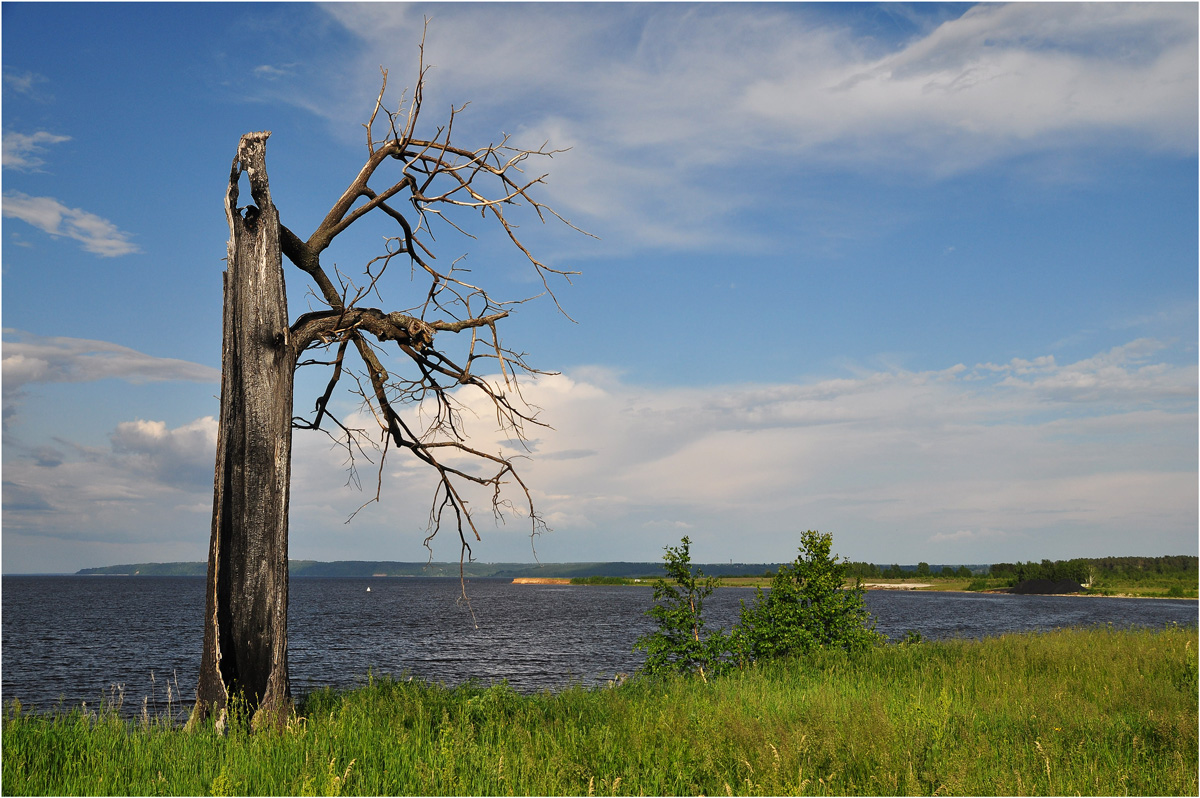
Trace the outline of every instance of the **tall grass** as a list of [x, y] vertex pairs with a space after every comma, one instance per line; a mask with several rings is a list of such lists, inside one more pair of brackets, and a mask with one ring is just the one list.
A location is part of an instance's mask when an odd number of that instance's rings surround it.
[[799, 661], [773, 663], [705, 682], [684, 679], [636, 680], [618, 686], [522, 696], [503, 686], [446, 688], [417, 681], [375, 680], [363, 688], [345, 692], [323, 691], [308, 696], [284, 731], [250, 735], [236, 722], [224, 738], [209, 729], [189, 734], [162, 720], [124, 721], [106, 712], [37, 716], [13, 704], [5, 712], [2, 736], [4, 794], [545, 794], [1197, 794], [1197, 629], [1127, 631], [1102, 628], [884, 647], [859, 656], [825, 653]]

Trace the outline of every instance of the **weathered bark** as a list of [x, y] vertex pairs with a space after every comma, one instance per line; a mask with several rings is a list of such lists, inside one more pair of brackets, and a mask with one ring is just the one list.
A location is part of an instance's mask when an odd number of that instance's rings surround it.
[[[243, 700], [255, 727], [284, 722], [292, 707], [287, 665], [288, 521], [294, 357], [291, 345], [281, 259], [279, 215], [271, 200], [265, 165], [265, 145], [269, 131], [243, 135], [233, 163], [225, 202], [230, 234], [224, 292], [221, 408], [215, 472], [214, 504], [207, 578], [204, 640], [197, 698], [190, 722], [196, 724], [213, 714], [223, 729], [230, 699]], [[241, 211], [237, 206], [240, 176], [246, 173], [254, 203]]]
[[[519, 353], [503, 346], [497, 327], [523, 299], [499, 301], [464, 279], [467, 270], [457, 265], [437, 266], [427, 242], [430, 222], [439, 220], [461, 230], [444, 212], [455, 207], [489, 216], [528, 260], [552, 298], [548, 277], [574, 274], [544, 265], [519, 241], [505, 208], [527, 203], [539, 219], [558, 215], [531, 195], [545, 177], [525, 178], [521, 165], [534, 156], [551, 157], [556, 151], [516, 149], [504, 141], [474, 149], [459, 148], [449, 141], [456, 113], [429, 140], [415, 135], [426, 68], [423, 62], [408, 107], [391, 111], [383, 106], [387, 72], [367, 128], [368, 161], [309, 238], [303, 239], [281, 224], [270, 196], [265, 163], [266, 132], [243, 135], [231, 169], [225, 207], [230, 231], [224, 289], [222, 387], [201, 667], [191, 726], [215, 717], [219, 729], [240, 703], [257, 727], [285, 722], [291, 710], [287, 657], [288, 509], [292, 428], [323, 430], [343, 443], [351, 459], [366, 446], [379, 446], [377, 486], [381, 486], [387, 452], [401, 450], [434, 469], [438, 478], [430, 508], [427, 544], [446, 522], [457, 529], [463, 559], [471, 555], [468, 535], [480, 539], [465, 490], [489, 490], [494, 517], [516, 509], [507, 494], [515, 492], [531, 525], [531, 539], [545, 527], [510, 457], [469, 446], [461, 422], [460, 390], [476, 390], [492, 403], [501, 432], [523, 441], [525, 424], [540, 425], [536, 409], [525, 405], [515, 384], [518, 372], [538, 374]], [[365, 265], [364, 279], [324, 270], [320, 257], [336, 238], [359, 219], [376, 211], [396, 222], [396, 235], [384, 239], [384, 251]], [[379, 292], [386, 269], [395, 257], [405, 261], [410, 280], [422, 274], [430, 284], [399, 313], [359, 305]], [[380, 430], [377, 444], [365, 430], [348, 428], [328, 407], [333, 390], [347, 373]], [[281, 254], [310, 277], [325, 308], [302, 315], [289, 327]], [[293, 417], [293, 375], [299, 366], [331, 367], [332, 373], [309, 418]], [[238, 209], [239, 181], [246, 175], [254, 203]], [[455, 351], [434, 344], [439, 333], [463, 334]], [[394, 183], [378, 190], [367, 184], [384, 165]], [[385, 347], [400, 355], [400, 366], [391, 373], [379, 357]], [[404, 405], [415, 406], [421, 423], [409, 424], [397, 410]], [[345, 356], [355, 352], [363, 370], [355, 372]], [[377, 120], [387, 130], [381, 142], [373, 136]], [[495, 369], [501, 379], [476, 373], [480, 368]], [[463, 467], [463, 456], [486, 468]]]

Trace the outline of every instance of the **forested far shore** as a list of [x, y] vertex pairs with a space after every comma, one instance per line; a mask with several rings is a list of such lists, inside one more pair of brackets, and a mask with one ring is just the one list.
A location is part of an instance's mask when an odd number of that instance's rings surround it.
[[[656, 578], [664, 575], [662, 562], [596, 562], [532, 564], [524, 563], [441, 562], [349, 561], [322, 562], [307, 560], [290, 560], [289, 569], [291, 577], [457, 577], [461, 575], [471, 578], [557, 577], [561, 578], [590, 577]], [[207, 564], [203, 562], [127, 564], [81, 569], [77, 575], [176, 576], [205, 576]], [[705, 572], [717, 576], [758, 576], [779, 566], [771, 563], [723, 563], [699, 565]]]
[[[1200, 581], [1200, 558], [1189, 554], [1152, 557], [1102, 557], [987, 564], [944, 564], [887, 565], [853, 561], [847, 562], [847, 575], [860, 579], [967, 580], [960, 589], [989, 590], [1008, 588], [1029, 580], [1074, 581], [1097, 594], [1134, 588], [1172, 590], [1183, 596], [1196, 596]], [[289, 567], [291, 577], [451, 577], [490, 578], [657, 579], [664, 575], [662, 562], [513, 563], [447, 562], [339, 561], [290, 560]], [[169, 576], [205, 576], [206, 562], [123, 564], [79, 570], [77, 575]], [[747, 577], [770, 577], [779, 569], [780, 563], [711, 563], [696, 565], [705, 575], [728, 578]]]

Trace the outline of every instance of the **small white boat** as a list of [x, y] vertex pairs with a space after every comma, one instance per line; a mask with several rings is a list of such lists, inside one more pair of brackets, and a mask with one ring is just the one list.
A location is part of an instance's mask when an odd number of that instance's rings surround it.
[[366, 588], [366, 592], [371, 592], [371, 588], [369, 586]]

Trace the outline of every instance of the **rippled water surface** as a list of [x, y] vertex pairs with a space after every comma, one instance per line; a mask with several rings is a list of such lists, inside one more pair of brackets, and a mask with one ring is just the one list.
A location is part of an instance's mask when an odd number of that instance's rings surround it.
[[[652, 603], [652, 588], [513, 584], [507, 580], [476, 579], [468, 582], [469, 606], [462, 599], [457, 579], [350, 579], [298, 578], [290, 582], [289, 659], [294, 693], [301, 694], [325, 685], [348, 686], [364, 682], [367, 673], [409, 675], [453, 685], [472, 679], [485, 683], [507, 680], [518, 691], [558, 688], [576, 682], [592, 685], [637, 669], [643, 656], [632, 652], [633, 640], [654, 626], [643, 613]], [[123, 684], [125, 712], [139, 711], [145, 698], [153, 708], [164, 709], [167, 701], [194, 695], [202, 635], [203, 579], [183, 577], [5, 577], [2, 582], [2, 690], [5, 703], [15, 699], [38, 709], [97, 702]], [[1197, 601], [876, 591], [866, 594], [879, 631], [896, 640], [912, 629], [926, 638], [980, 637], [1014, 631], [1101, 624], [1148, 626], [1197, 624]], [[706, 618], [711, 626], [729, 626], [736, 618], [741, 599], [752, 599], [754, 590], [729, 588], [717, 591], [706, 605]]]

